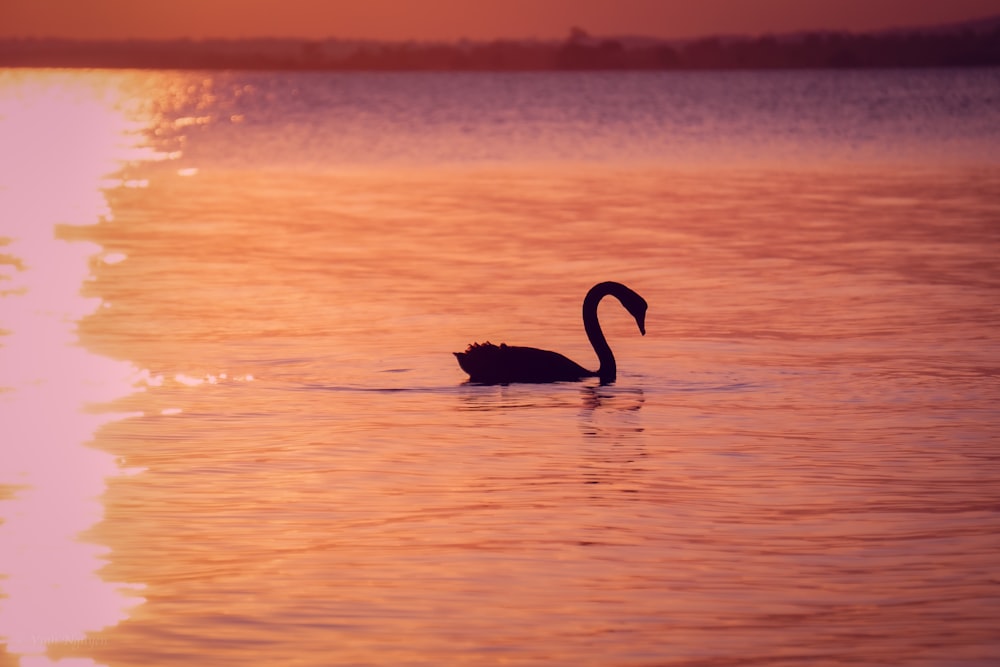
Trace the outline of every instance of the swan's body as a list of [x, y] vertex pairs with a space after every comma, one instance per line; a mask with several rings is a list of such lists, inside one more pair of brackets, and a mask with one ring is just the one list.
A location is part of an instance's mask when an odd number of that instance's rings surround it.
[[600, 361], [600, 368], [596, 371], [590, 371], [557, 352], [528, 347], [489, 344], [471, 344], [465, 352], [454, 353], [460, 366], [470, 377], [470, 382], [486, 384], [505, 384], [514, 382], [541, 383], [563, 381], [577, 381], [589, 377], [599, 377], [602, 384], [612, 384], [616, 378], [616, 362], [603, 334], [597, 316], [597, 305], [605, 295], [615, 296], [635, 319], [641, 333], [645, 334], [645, 314], [648, 306], [643, 298], [624, 285], [614, 282], [604, 282], [596, 285], [588, 291], [583, 304], [583, 317], [585, 331]]

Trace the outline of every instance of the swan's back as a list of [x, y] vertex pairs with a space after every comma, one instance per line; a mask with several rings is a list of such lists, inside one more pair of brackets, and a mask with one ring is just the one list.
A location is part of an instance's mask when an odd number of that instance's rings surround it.
[[577, 381], [586, 377], [593, 377], [597, 374], [587, 370], [561, 354], [551, 351], [528, 347], [487, 344], [472, 344], [463, 353], [454, 353], [460, 366], [470, 377], [470, 382], [486, 384], [505, 384], [514, 382], [533, 383], [542, 383], [562, 381]]

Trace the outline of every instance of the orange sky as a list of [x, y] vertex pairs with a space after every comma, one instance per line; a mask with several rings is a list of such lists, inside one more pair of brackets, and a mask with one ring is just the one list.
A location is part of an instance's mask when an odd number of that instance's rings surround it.
[[0, 0], [0, 36], [48, 36], [90, 38], [189, 38], [277, 36], [319, 38], [323, 37], [432, 40], [437, 39], [562, 38], [574, 24], [598, 35], [639, 34], [666, 37], [690, 37], [710, 34], [782, 32], [809, 29], [840, 29], [859, 30], [954, 21], [1000, 14], [1000, 0], [85, 0]]

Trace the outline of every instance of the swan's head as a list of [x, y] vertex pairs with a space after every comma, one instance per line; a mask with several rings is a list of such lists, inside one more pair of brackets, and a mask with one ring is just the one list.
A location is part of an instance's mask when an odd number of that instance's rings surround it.
[[639, 295], [629, 289], [629, 293], [622, 299], [622, 303], [626, 309], [635, 319], [641, 334], [645, 336], [645, 318], [648, 307], [647, 302]]

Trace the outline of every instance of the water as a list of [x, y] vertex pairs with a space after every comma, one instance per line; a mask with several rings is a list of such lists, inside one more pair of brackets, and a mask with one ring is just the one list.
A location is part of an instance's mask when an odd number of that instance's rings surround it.
[[[0, 72], [0, 330], [0, 637], [3, 665], [511, 664], [676, 665], [814, 664], [991, 665], [1000, 659], [1000, 456], [998, 450], [1000, 283], [1000, 71], [492, 75], [24, 71]], [[450, 353], [476, 340], [541, 346], [594, 366], [578, 314], [587, 288], [608, 278], [627, 283], [650, 302], [645, 338], [617, 303], [603, 303], [599, 313], [619, 363], [617, 384], [469, 386]]]

